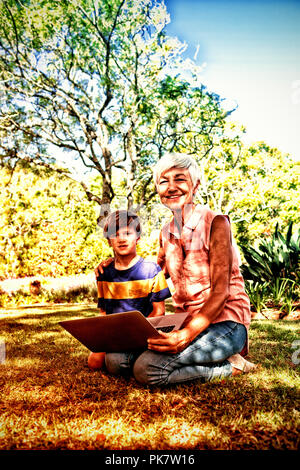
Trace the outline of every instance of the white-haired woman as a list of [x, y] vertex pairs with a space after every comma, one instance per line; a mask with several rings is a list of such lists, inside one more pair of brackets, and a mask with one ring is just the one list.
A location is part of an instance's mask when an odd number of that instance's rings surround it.
[[192, 157], [182, 154], [167, 154], [159, 161], [154, 169], [154, 181], [162, 203], [172, 211], [173, 215], [172, 221], [163, 227], [160, 234], [160, 246], [158, 261], [166, 276], [170, 276], [174, 286], [173, 304], [176, 312], [186, 311], [190, 314], [180, 330], [161, 334], [160, 338], [149, 338], [148, 349], [135, 358], [134, 365], [122, 362], [120, 354], [107, 354], [107, 368], [111, 373], [118, 374], [133, 366], [133, 373], [137, 381], [151, 385], [159, 385], [184, 382], [199, 379], [203, 381], [234, 375], [251, 370], [255, 366], [238, 353], [248, 351], [248, 330], [250, 322], [250, 303], [244, 288], [244, 283], [239, 269], [238, 256], [232, 245], [231, 229], [228, 217], [216, 214], [208, 208], [194, 204], [194, 197], [200, 182], [199, 166]]

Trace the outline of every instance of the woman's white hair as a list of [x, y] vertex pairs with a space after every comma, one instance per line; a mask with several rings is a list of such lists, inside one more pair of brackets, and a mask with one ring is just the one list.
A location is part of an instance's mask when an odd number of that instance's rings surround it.
[[164, 172], [174, 167], [179, 168], [188, 169], [194, 188], [200, 180], [200, 170], [198, 165], [195, 159], [190, 156], [186, 154], [173, 153], [166, 154], [158, 161], [153, 170], [153, 177], [156, 188], [157, 187], [161, 176]]

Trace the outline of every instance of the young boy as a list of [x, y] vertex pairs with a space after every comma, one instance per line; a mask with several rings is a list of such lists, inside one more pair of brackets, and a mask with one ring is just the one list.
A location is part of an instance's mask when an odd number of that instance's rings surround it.
[[[156, 263], [145, 260], [136, 254], [136, 249], [141, 233], [141, 228], [139, 218], [135, 213], [124, 210], [118, 210], [109, 216], [104, 227], [104, 236], [114, 251], [114, 261], [103, 269], [104, 273], [97, 278], [98, 298], [98, 305], [101, 315], [133, 310], [138, 310], [147, 317], [164, 315], [165, 311], [164, 300], [171, 295], [162, 270]], [[90, 353], [88, 360], [88, 366], [92, 369], [98, 369], [103, 366], [105, 359], [105, 352]]]

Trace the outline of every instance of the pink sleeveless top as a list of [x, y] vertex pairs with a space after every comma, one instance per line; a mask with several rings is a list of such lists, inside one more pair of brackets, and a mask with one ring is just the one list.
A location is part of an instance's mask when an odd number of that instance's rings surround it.
[[[173, 303], [177, 312], [184, 311], [189, 311], [191, 315], [196, 314], [207, 299], [211, 289], [209, 258], [209, 242], [212, 221], [217, 214], [208, 208], [197, 205], [189, 220], [182, 228], [181, 235], [173, 220], [162, 228], [160, 236], [160, 249], [158, 257], [158, 263], [162, 267], [166, 267], [174, 286], [175, 290], [173, 297]], [[248, 331], [251, 317], [249, 299], [245, 291], [243, 278], [240, 272], [237, 251], [233, 246], [233, 257], [232, 272], [230, 282], [230, 293], [223, 310], [213, 323], [229, 320], [244, 324]]]

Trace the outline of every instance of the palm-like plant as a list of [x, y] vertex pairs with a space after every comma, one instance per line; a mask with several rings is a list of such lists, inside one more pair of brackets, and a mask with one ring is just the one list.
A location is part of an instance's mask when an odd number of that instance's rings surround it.
[[257, 249], [250, 246], [244, 246], [242, 249], [246, 262], [241, 268], [244, 278], [248, 280], [252, 280], [259, 283], [268, 282], [272, 283], [279, 279], [289, 279], [299, 283], [300, 275], [299, 257], [300, 251], [300, 229], [294, 236], [292, 233], [293, 222], [290, 223], [285, 237], [279, 230], [278, 222], [274, 233], [270, 239], [263, 239], [260, 241]]

